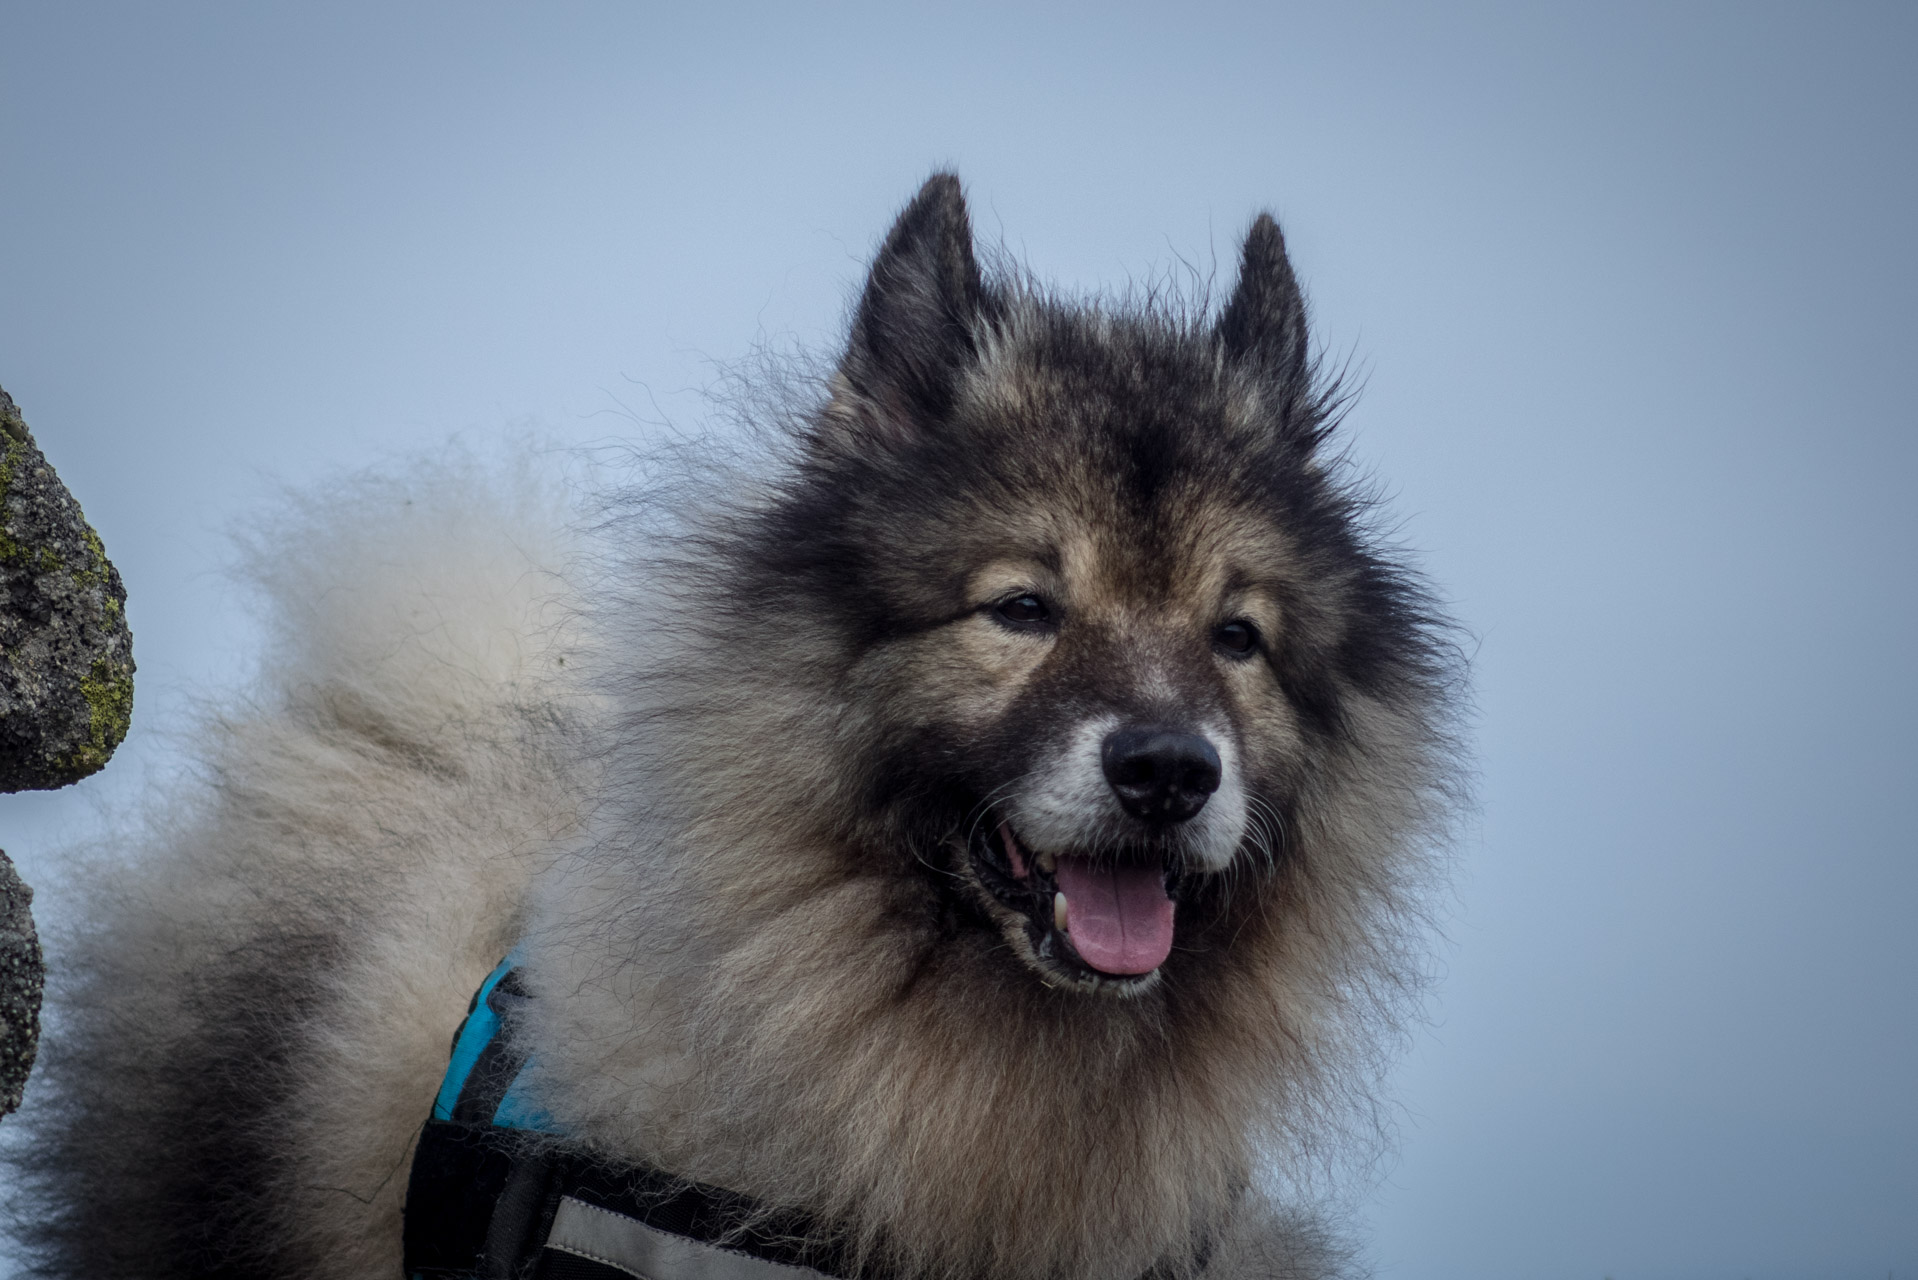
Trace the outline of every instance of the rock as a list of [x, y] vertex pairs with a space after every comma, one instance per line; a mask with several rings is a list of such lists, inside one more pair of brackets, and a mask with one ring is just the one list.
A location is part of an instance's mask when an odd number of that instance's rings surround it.
[[30, 912], [32, 890], [20, 879], [10, 859], [0, 850], [0, 1117], [18, 1109], [37, 1048], [44, 973], [42, 954]]
[[[11, 397], [0, 389], [0, 792], [58, 788], [99, 771], [126, 735], [132, 710], [134, 665], [122, 582], [96, 533], [37, 447]], [[32, 892], [0, 851], [0, 1117], [17, 1110], [36, 1054], [44, 979], [43, 957], [30, 911]]]
[[98, 537], [33, 440], [13, 400], [0, 389], [0, 609], [0, 791], [55, 789], [99, 771], [126, 734], [132, 709], [134, 662], [124, 607], [125, 590]]

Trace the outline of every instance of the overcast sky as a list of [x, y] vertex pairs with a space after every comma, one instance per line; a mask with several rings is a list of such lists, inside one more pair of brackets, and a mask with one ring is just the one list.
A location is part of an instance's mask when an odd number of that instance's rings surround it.
[[765, 341], [829, 342], [888, 218], [935, 164], [962, 172], [981, 228], [1066, 288], [1107, 288], [1185, 263], [1229, 273], [1238, 235], [1260, 207], [1282, 218], [1329, 351], [1364, 372], [1352, 448], [1387, 483], [1400, 526], [1475, 636], [1481, 811], [1462, 841], [1438, 993], [1398, 1075], [1401, 1141], [1362, 1211], [1372, 1259], [1387, 1280], [1787, 1280], [1918, 1275], [1918, 615], [1918, 430], [1918, 6], [1898, 5], [1041, 6], [444, 4], [209, 5], [0, 5], [0, 376], [124, 573], [140, 668], [134, 736], [106, 775], [58, 795], [0, 797], [0, 841], [41, 881], [101, 800], [133, 790], [187, 699], [234, 682], [254, 637], [242, 601], [222, 584], [223, 530], [288, 481], [530, 424], [563, 443], [614, 440], [661, 418], [697, 427], [711, 371]]

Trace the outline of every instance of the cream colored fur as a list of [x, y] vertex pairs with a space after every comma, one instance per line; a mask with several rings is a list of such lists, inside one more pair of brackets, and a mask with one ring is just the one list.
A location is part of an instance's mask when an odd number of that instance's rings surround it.
[[[853, 411], [796, 396], [792, 432], [769, 427], [765, 471], [686, 466], [679, 489], [615, 504], [588, 557], [568, 540], [565, 496], [527, 470], [490, 471], [463, 456], [310, 494], [253, 539], [249, 568], [270, 606], [271, 646], [250, 695], [196, 730], [200, 777], [132, 836], [118, 872], [86, 881], [94, 909], [70, 950], [31, 1140], [15, 1156], [37, 1189], [27, 1236], [56, 1275], [180, 1275], [177, 1260], [219, 1254], [215, 1275], [394, 1279], [408, 1158], [471, 992], [500, 955], [523, 938], [535, 1001], [533, 1089], [578, 1143], [819, 1215], [868, 1263], [914, 1280], [1110, 1280], [1328, 1276], [1343, 1257], [1288, 1200], [1355, 1138], [1364, 1149], [1381, 1034], [1418, 984], [1415, 905], [1453, 780], [1444, 663], [1421, 648], [1396, 680], [1340, 685], [1337, 729], [1309, 736], [1277, 686], [1261, 686], [1241, 740], [1291, 771], [1285, 853], [1229, 867], [1226, 892], [1157, 984], [1128, 1000], [1057, 989], [937, 894], [965, 850], [895, 840], [874, 810], [872, 745], [968, 696], [939, 628], [864, 649], [847, 643], [827, 605], [769, 577], [755, 517], [776, 506], [803, 451], [852, 448], [809, 431]], [[1304, 564], [1275, 644], [1359, 623], [1340, 569]], [[1136, 538], [1090, 466], [1047, 510], [1120, 558]], [[1276, 532], [1196, 483], [1165, 499], [1180, 528]], [[1050, 323], [1039, 301], [1008, 302], [1006, 351]], [[1023, 441], [1070, 417], [1036, 388], [1021, 403], [1037, 422]], [[893, 512], [886, 552], [908, 562], [916, 512]], [[1121, 582], [1110, 607], [1158, 617], [1130, 601], [1159, 589]], [[1184, 331], [1153, 319], [1140, 342], [1191, 343]], [[1007, 523], [983, 504], [970, 514], [984, 539]], [[1195, 551], [1170, 592], [1212, 573]], [[1219, 397], [1252, 396], [1221, 371]]]
[[566, 562], [564, 493], [529, 469], [488, 468], [458, 450], [390, 477], [363, 476], [299, 497], [249, 538], [243, 571], [265, 601], [271, 638], [257, 681], [186, 734], [199, 768], [71, 880], [85, 921], [48, 946], [55, 975], [54, 1020], [25, 1135], [14, 1151], [39, 1192], [25, 1233], [56, 1272], [130, 1276], [161, 1269], [178, 1240], [230, 1227], [238, 1271], [389, 1280], [398, 1273], [399, 1213], [411, 1146], [445, 1064], [449, 1037], [476, 985], [518, 935], [527, 881], [581, 811], [569, 768], [552, 754], [575, 710], [557, 693], [573, 607], [557, 568]]

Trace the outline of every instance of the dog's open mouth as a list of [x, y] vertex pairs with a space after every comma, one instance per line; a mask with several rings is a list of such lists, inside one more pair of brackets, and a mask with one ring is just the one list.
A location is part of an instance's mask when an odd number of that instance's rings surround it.
[[1037, 959], [1074, 977], [1136, 981], [1157, 971], [1172, 949], [1180, 877], [1162, 861], [1115, 861], [1075, 855], [1033, 854], [1022, 845], [1007, 822], [997, 828], [975, 837], [971, 850], [973, 865], [982, 883], [1000, 903], [1024, 916]]

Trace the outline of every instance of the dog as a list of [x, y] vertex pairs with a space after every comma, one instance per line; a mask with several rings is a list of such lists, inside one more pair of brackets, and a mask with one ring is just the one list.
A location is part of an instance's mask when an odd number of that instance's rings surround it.
[[411, 1168], [461, 1011], [503, 955], [515, 955], [523, 1086], [565, 1151], [760, 1207], [730, 1238], [796, 1212], [849, 1276], [1070, 1280], [1338, 1274], [1351, 1255], [1313, 1212], [1312, 1172], [1372, 1124], [1366, 1089], [1421, 977], [1421, 910], [1459, 783], [1457, 646], [1429, 588], [1385, 538], [1333, 440], [1342, 396], [1312, 355], [1302, 293], [1273, 218], [1251, 224], [1233, 291], [1217, 313], [1167, 292], [1075, 303], [1005, 265], [982, 269], [959, 181], [935, 174], [904, 210], [878, 250], [835, 363], [754, 383], [730, 447], [670, 450], [584, 521], [540, 474], [451, 457], [301, 497], [250, 545], [272, 635], [253, 696], [199, 726], [193, 784], [146, 816], [86, 889], [93, 906], [68, 955], [26, 1139], [14, 1142], [25, 1246], [46, 1275], [396, 1277]]

